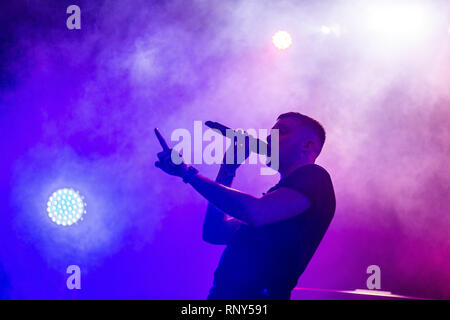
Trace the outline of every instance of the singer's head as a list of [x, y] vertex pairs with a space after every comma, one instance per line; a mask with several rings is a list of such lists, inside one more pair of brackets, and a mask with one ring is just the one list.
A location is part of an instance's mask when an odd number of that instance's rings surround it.
[[[314, 163], [321, 151], [325, 141], [326, 134], [324, 128], [317, 120], [297, 112], [281, 113], [272, 129], [278, 129], [279, 139], [279, 170], [281, 174], [292, 166], [298, 164], [307, 164]], [[269, 135], [267, 139], [270, 149], [271, 145], [271, 136]]]

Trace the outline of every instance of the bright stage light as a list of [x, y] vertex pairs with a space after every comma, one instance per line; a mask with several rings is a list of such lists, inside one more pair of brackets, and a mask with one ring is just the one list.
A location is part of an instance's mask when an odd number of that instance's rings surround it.
[[328, 26], [323, 25], [320, 29], [321, 33], [325, 35], [333, 35], [338, 37], [341, 35], [342, 31], [341, 27], [340, 25], [336, 25]]
[[384, 4], [376, 4], [370, 7], [368, 13], [367, 22], [370, 29], [387, 38], [416, 38], [427, 31], [428, 23], [428, 9], [416, 3], [386, 3]]
[[326, 26], [322, 26], [321, 28], [321, 32], [326, 35], [332, 34], [331, 33], [331, 28]]
[[87, 212], [85, 209], [86, 205], [83, 201], [83, 197], [76, 191], [70, 188], [64, 188], [54, 192], [50, 197], [47, 203], [47, 210], [49, 218], [55, 223], [59, 225], [65, 226], [69, 226], [83, 219], [83, 215]]
[[277, 31], [272, 37], [272, 41], [275, 47], [281, 50], [284, 50], [290, 47], [292, 43], [292, 39], [289, 33], [285, 31]]

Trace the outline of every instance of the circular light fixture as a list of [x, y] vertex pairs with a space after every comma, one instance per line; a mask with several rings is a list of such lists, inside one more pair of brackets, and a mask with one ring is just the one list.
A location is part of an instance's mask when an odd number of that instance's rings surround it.
[[292, 45], [292, 38], [290, 34], [288, 32], [284, 31], [277, 31], [272, 37], [272, 41], [275, 47], [281, 50], [284, 50], [288, 48]]
[[47, 204], [47, 212], [50, 219], [55, 223], [59, 225], [65, 226], [69, 226], [83, 219], [83, 216], [86, 212], [86, 203], [84, 203], [83, 198], [78, 192], [70, 188], [64, 188], [56, 191], [49, 197]]

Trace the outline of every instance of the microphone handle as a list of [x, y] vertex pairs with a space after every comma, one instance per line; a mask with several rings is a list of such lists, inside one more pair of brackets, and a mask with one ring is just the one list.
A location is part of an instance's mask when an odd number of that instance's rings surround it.
[[210, 121], [206, 121], [205, 124], [207, 126], [212, 129], [216, 129], [220, 131], [220, 133], [224, 136], [226, 136], [226, 130], [232, 130], [232, 129], [221, 124], [217, 122]]
[[[217, 122], [209, 121], [205, 121], [205, 125], [212, 129], [215, 129], [219, 131], [222, 135], [226, 137], [227, 135], [227, 130], [231, 130], [238, 135], [240, 134], [236, 131], [232, 129]], [[256, 141], [256, 150], [250, 150], [257, 153], [259, 154], [266, 155], [269, 153], [269, 152], [267, 143], [259, 139], [249, 135], [250, 139], [255, 139]]]

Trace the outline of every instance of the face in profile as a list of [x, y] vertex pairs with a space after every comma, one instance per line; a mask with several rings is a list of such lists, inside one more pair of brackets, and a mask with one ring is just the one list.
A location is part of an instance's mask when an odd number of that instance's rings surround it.
[[[279, 138], [279, 157], [280, 165], [291, 163], [297, 159], [307, 156], [313, 151], [317, 143], [316, 140], [307, 127], [302, 124], [299, 120], [292, 118], [283, 118], [278, 120], [272, 128], [273, 129], [277, 129]], [[271, 149], [272, 147], [271, 135], [267, 136], [268, 148]]]

